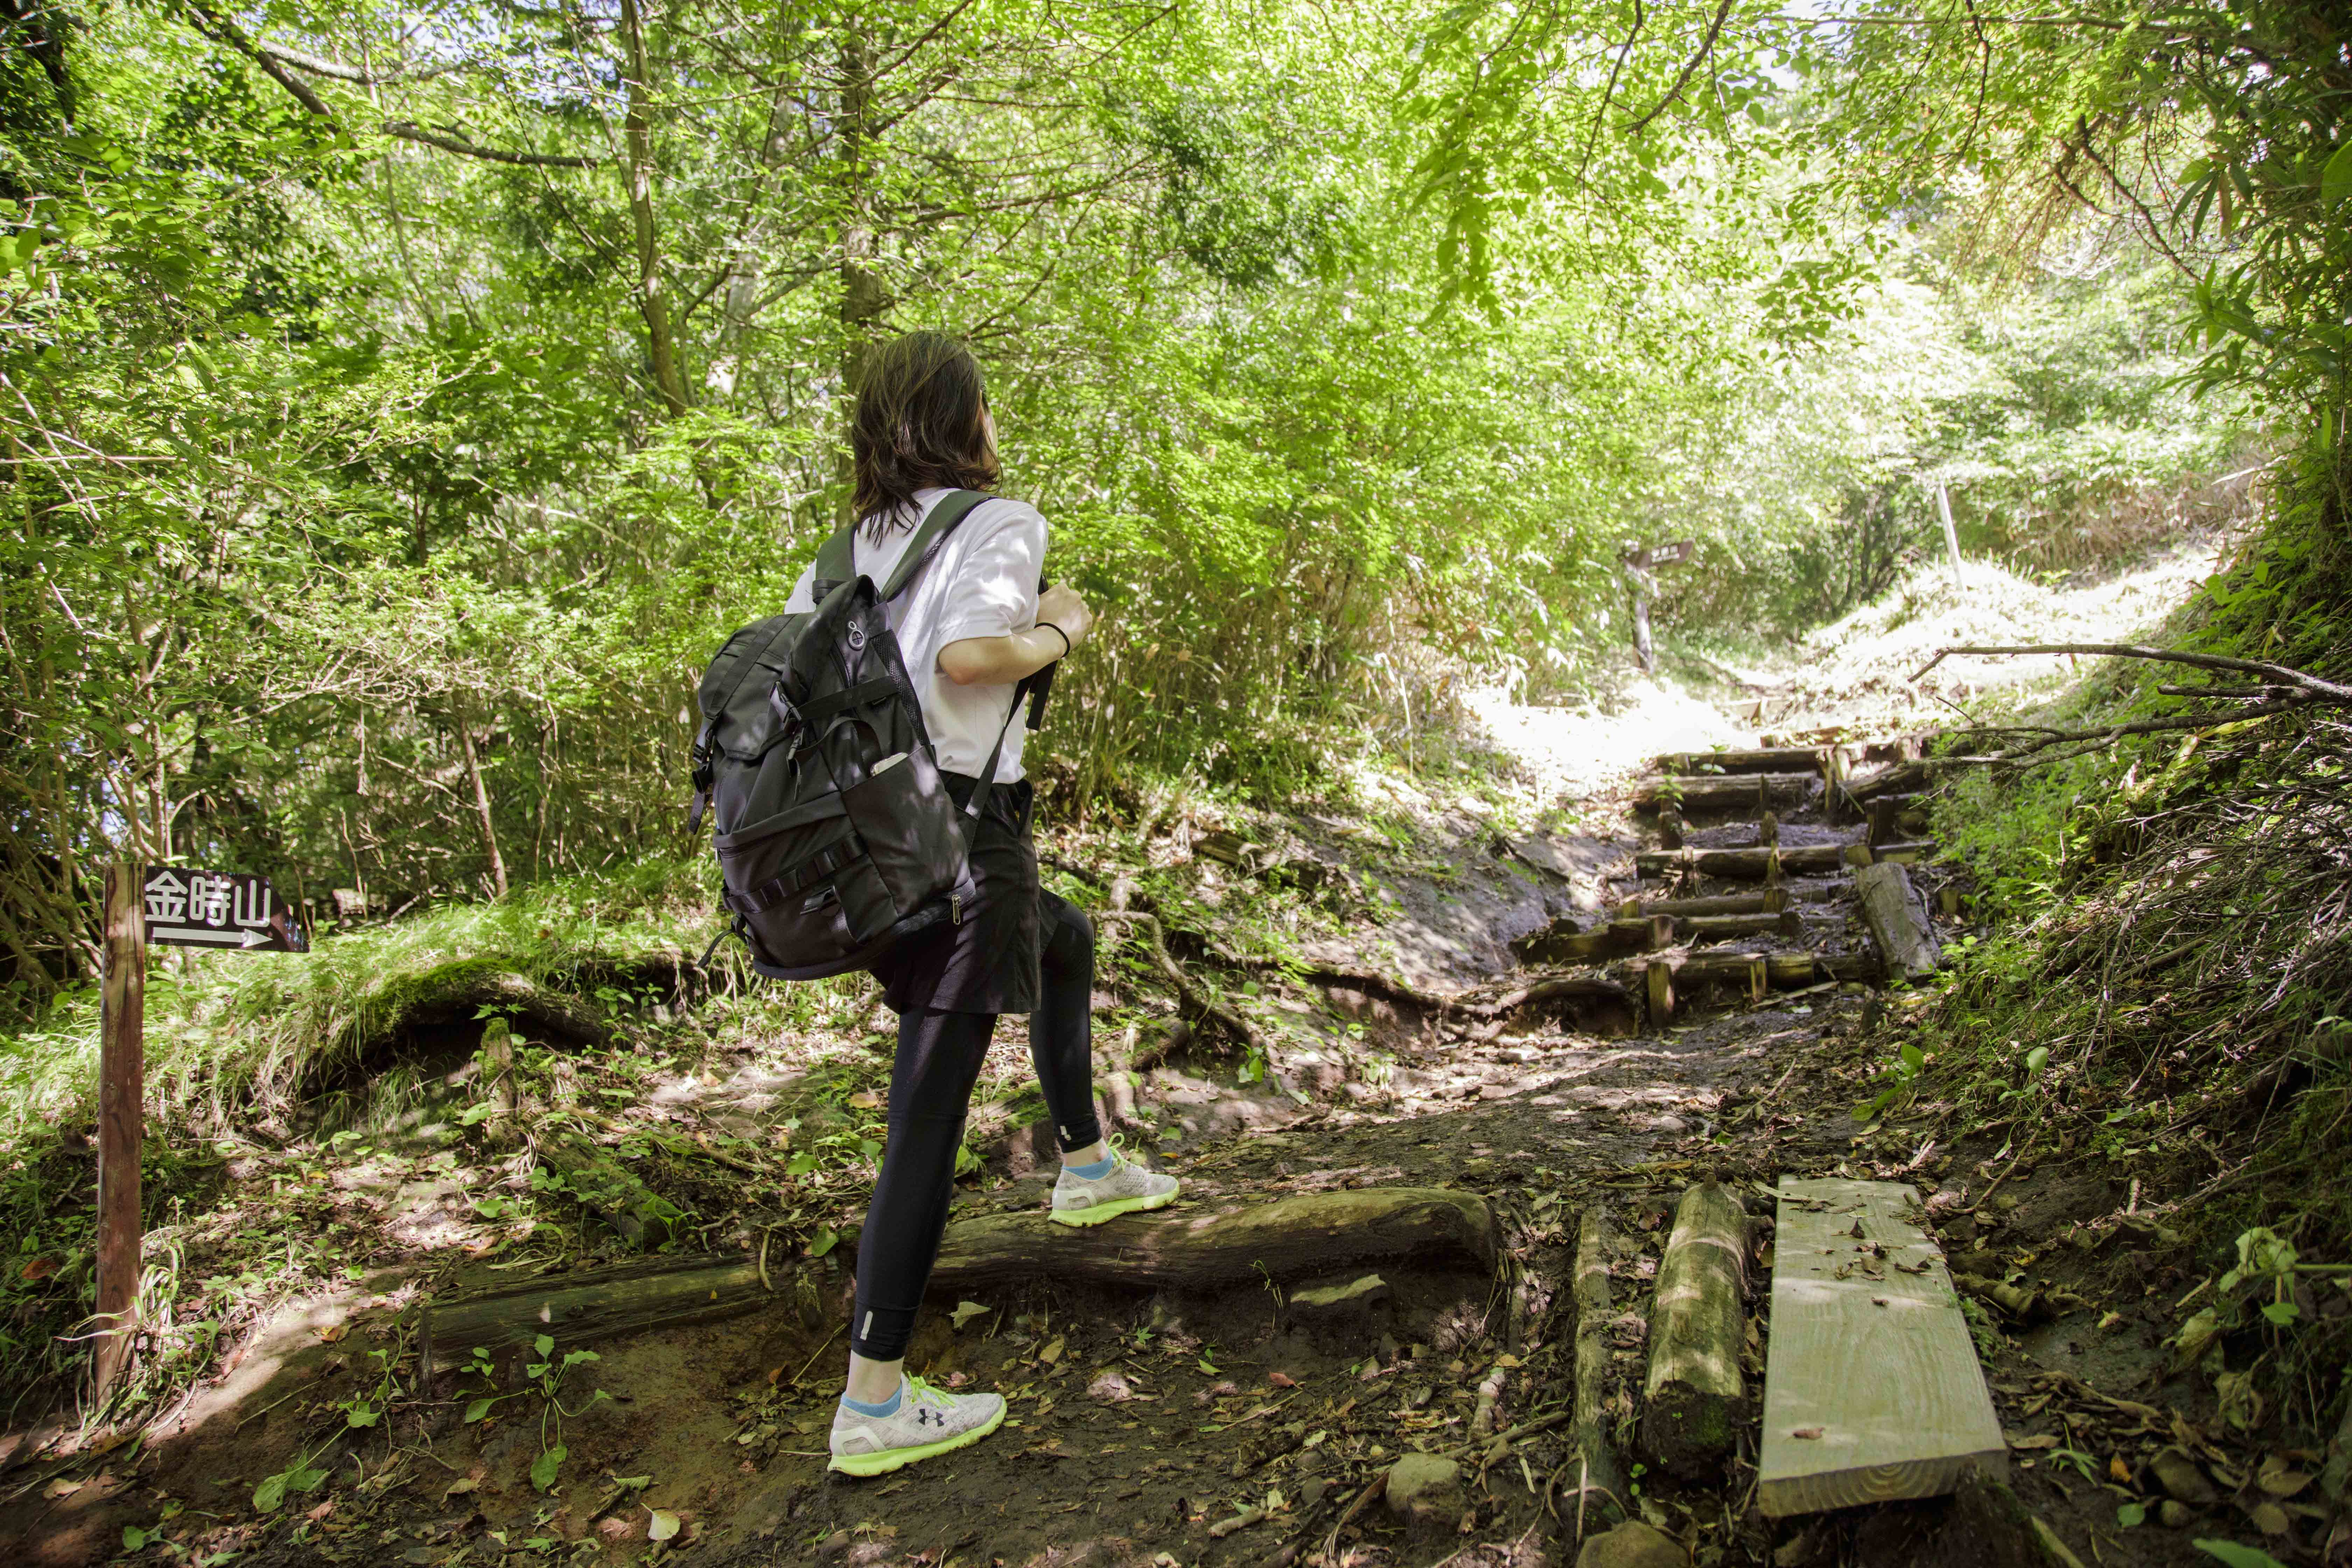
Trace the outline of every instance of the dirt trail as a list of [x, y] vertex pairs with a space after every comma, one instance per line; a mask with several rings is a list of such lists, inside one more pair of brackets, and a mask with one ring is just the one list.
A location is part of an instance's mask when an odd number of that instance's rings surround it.
[[[1939, 1146], [1926, 1121], [1859, 1127], [1850, 1112], [1882, 1065], [1863, 1036], [1885, 994], [1835, 980], [1755, 1003], [1717, 994], [1659, 1026], [1616, 1027], [1533, 1006], [1476, 1029], [1362, 992], [1268, 973], [1260, 1003], [1309, 1018], [1331, 1048], [1283, 1053], [1264, 1082], [1239, 1082], [1231, 1058], [1178, 1052], [1143, 1079], [1153, 1162], [1183, 1174], [1195, 1199], [1404, 1184], [1484, 1194], [1500, 1221], [1505, 1265], [1494, 1278], [1405, 1262], [1364, 1299], [1319, 1310], [1293, 1299], [1316, 1279], [1194, 1293], [1092, 1290], [1044, 1280], [928, 1313], [909, 1364], [937, 1383], [998, 1388], [1013, 1401], [1005, 1430], [972, 1448], [873, 1482], [823, 1470], [850, 1249], [779, 1273], [775, 1309], [730, 1321], [603, 1342], [551, 1405], [525, 1394], [469, 1426], [449, 1388], [397, 1445], [333, 1447], [336, 1404], [414, 1348], [414, 1274], [381, 1273], [297, 1304], [137, 1447], [89, 1457], [34, 1489], [12, 1474], [0, 1529], [39, 1564], [105, 1562], [152, 1528], [195, 1561], [235, 1551], [240, 1563], [698, 1562], [948, 1564], [1563, 1564], [1622, 1510], [1671, 1531], [1698, 1564], [1988, 1561], [1935, 1502], [1773, 1524], [1752, 1510], [1754, 1431], [1722, 1474], [1689, 1483], [1634, 1468], [1628, 1496], [1577, 1505], [1561, 1414], [1573, 1389], [1570, 1273], [1580, 1214], [1598, 1204], [1614, 1223], [1612, 1412], [1631, 1429], [1658, 1254], [1682, 1186], [1708, 1176], [1737, 1184], [1760, 1218], [1776, 1176], [1835, 1173], [1919, 1183], [1948, 1248], [2028, 1247], [2120, 1194], [2019, 1179], [2000, 1209], [1967, 1214], [1998, 1170], [1991, 1148]], [[1514, 943], [1544, 930], [1593, 925], [1642, 888], [1632, 855], [1655, 835], [1623, 808], [1641, 756], [1759, 739], [1717, 710], [1658, 689], [1612, 718], [1605, 745], [1570, 716], [1487, 704], [1488, 729], [1582, 814], [1573, 833], [1496, 824], [1479, 805], [1383, 781], [1423, 822], [1411, 868], [1383, 874], [1384, 921], [1309, 957], [1383, 971], [1412, 988], [1491, 996], [1507, 987]], [[2134, 1295], [2095, 1335], [2086, 1297], [2020, 1341], [1986, 1334], [2004, 1423], [2043, 1449], [2088, 1450], [2116, 1409], [2074, 1378], [2121, 1394], [2154, 1362], [2155, 1324]], [[2048, 1461], [2017, 1475], [2025, 1501], [2085, 1551], [2103, 1526], [2101, 1562], [2193, 1562], [2183, 1532], [2114, 1531], [2114, 1499]], [[1864, 953], [1840, 872], [1794, 884], [1802, 933], [1742, 940], [1741, 950]], [[1038, 1207], [1046, 1189], [1033, 1144], [1011, 1132], [984, 1146], [987, 1166], [956, 1215]], [[1399, 1457], [1419, 1450], [1454, 1461], [1453, 1479], [1414, 1500], [1361, 1501]], [[1319, 865], [1345, 868], [1368, 837], [1360, 825], [1306, 815], [1287, 826]], [[1779, 822], [1782, 844], [1853, 842], [1864, 829], [1826, 820], [1819, 795]], [[1756, 842], [1757, 821], [1694, 823], [1691, 846]], [[293, 1471], [293, 1501], [264, 1519], [250, 1505], [257, 1479]], [[2136, 1263], [2083, 1258], [2067, 1280], [2122, 1287]], [[567, 1466], [552, 1493], [532, 1485], [532, 1460], [560, 1439]], [[1758, 1390], [1769, 1326], [1759, 1294], [1747, 1368]], [[331, 1453], [337, 1469], [302, 1474], [307, 1457]]]

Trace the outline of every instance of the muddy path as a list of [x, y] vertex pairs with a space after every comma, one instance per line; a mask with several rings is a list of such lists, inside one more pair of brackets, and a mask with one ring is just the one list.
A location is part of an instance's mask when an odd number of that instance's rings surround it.
[[[727, 1321], [607, 1340], [570, 1367], [565, 1344], [420, 1389], [377, 1441], [353, 1417], [387, 1374], [414, 1367], [418, 1300], [498, 1282], [498, 1264], [371, 1274], [295, 1304], [145, 1437], [12, 1483], [0, 1530], [44, 1565], [161, 1557], [255, 1563], [697, 1562], [716, 1564], [1494, 1564], [1647, 1562], [1612, 1524], [1640, 1519], [1672, 1539], [1672, 1562], [1776, 1564], [2042, 1561], [2016, 1526], [1943, 1500], [1770, 1521], [1754, 1508], [1754, 1419], [1728, 1462], [1696, 1477], [1662, 1474], [1633, 1445], [1655, 1270], [1677, 1199], [1694, 1180], [1728, 1183], [1756, 1220], [1746, 1371], [1757, 1406], [1769, 1335], [1769, 1186], [1781, 1175], [1836, 1174], [1915, 1184], [1949, 1254], [1996, 1248], [2030, 1258], [2125, 1195], [2006, 1165], [1998, 1131], [1953, 1147], [1929, 1108], [1896, 1125], [1853, 1117], [1885, 1064], [1884, 1026], [1905, 999], [1839, 973], [1758, 997], [1738, 988], [1691, 991], [1673, 1013], [1526, 1005], [1474, 1022], [1412, 998], [1508, 996], [1531, 940], [1601, 930], [1632, 898], [1738, 895], [1753, 884], [1642, 881], [1633, 857], [1659, 835], [1619, 794], [1569, 833], [1498, 826], [1475, 807], [1433, 805], [1421, 837], [1375, 878], [1380, 920], [1311, 960], [1391, 977], [1396, 989], [1266, 972], [1245, 1004], [1312, 1021], [1255, 1076], [1219, 1052], [1174, 1050], [1135, 1078], [1129, 1142], [1188, 1182], [1188, 1204], [1387, 1186], [1450, 1187], [1487, 1200], [1502, 1246], [1491, 1274], [1421, 1258], [1202, 1290], [1083, 1288], [1047, 1279], [936, 1299], [908, 1360], [932, 1382], [1004, 1392], [1011, 1417], [992, 1439], [894, 1476], [857, 1482], [824, 1470], [853, 1247], [776, 1268], [773, 1305]], [[2161, 1277], [2127, 1245], [2065, 1251], [2056, 1314], [1979, 1334], [2027, 1508], [2100, 1563], [2191, 1562], [2190, 1530], [2116, 1529], [2117, 1496], [2170, 1432], [2155, 1386]], [[1623, 1493], [1581, 1491], [1565, 1419], [1575, 1390], [1572, 1275], [1580, 1220], [1597, 1210], [1610, 1230], [1605, 1412], [1626, 1468]], [[1869, 956], [1841, 869], [1785, 881], [1791, 919], [1738, 949], [1854, 963]], [[955, 1217], [1037, 1209], [1048, 1186], [1037, 1142], [1018, 1127], [987, 1136]], [[1853, 843], [1865, 826], [1826, 820], [1818, 791], [1764, 824], [1748, 813], [1687, 826], [1689, 847]], [[1292, 860], [1349, 879], [1360, 826], [1307, 814], [1289, 822]], [[1638, 957], [1581, 966], [1641, 997]], [[1210, 857], [1202, 887], [1255, 872], [1255, 856]], [[533, 1466], [560, 1447], [562, 1481], [542, 1488]], [[1177, 942], [1183, 962], [1213, 967], [1215, 953]]]

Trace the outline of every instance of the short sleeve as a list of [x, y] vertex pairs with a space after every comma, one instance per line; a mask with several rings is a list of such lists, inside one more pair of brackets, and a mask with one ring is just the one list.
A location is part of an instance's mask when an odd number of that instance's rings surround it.
[[814, 565], [813, 561], [800, 576], [798, 582], [782, 613], [789, 615], [808, 613], [815, 608], [813, 592]]
[[1046, 543], [1046, 526], [1041, 513], [1024, 502], [1006, 501], [991, 504], [969, 521], [981, 527], [953, 563], [954, 576], [944, 586], [944, 611], [937, 636], [940, 647], [960, 639], [1008, 636], [1034, 626], [1037, 595]]

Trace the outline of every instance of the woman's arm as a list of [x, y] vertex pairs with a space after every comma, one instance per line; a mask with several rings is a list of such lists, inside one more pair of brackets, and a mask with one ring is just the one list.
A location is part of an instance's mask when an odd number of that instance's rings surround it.
[[944, 646], [938, 657], [939, 669], [958, 686], [1010, 684], [1024, 679], [1054, 662], [1085, 641], [1093, 626], [1093, 616], [1076, 591], [1059, 584], [1040, 595], [1034, 628], [1004, 636], [961, 639]]

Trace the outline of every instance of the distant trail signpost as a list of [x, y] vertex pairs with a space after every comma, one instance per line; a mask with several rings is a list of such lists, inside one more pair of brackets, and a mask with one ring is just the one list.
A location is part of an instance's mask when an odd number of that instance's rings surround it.
[[94, 1343], [92, 1409], [101, 1405], [127, 1364], [133, 1336], [143, 1227], [141, 1186], [143, 1083], [143, 1009], [146, 948], [150, 943], [242, 951], [307, 952], [307, 934], [265, 878], [250, 874], [120, 863], [110, 868], [106, 879], [98, 1161], [99, 1185], [97, 1315], [103, 1325]]
[[1656, 668], [1650, 619], [1650, 600], [1657, 594], [1653, 570], [1684, 563], [1695, 556], [1696, 541], [1686, 539], [1643, 547], [1626, 546], [1622, 556], [1622, 566], [1633, 593], [1634, 647], [1644, 672], [1654, 673]]

